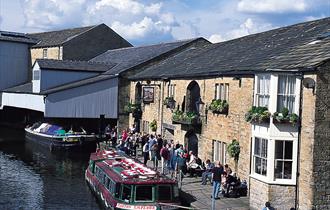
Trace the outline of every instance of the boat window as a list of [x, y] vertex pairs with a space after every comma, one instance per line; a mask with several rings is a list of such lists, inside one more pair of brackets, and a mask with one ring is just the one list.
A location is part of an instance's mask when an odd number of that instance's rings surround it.
[[153, 199], [153, 191], [152, 186], [146, 186], [148, 185], [141, 186], [137, 185], [136, 187], [135, 198], [136, 201], [152, 201]]
[[120, 186], [121, 187], [120, 183], [117, 183], [115, 186], [115, 197], [118, 198], [120, 197], [120, 188], [121, 190]]
[[179, 190], [177, 185], [175, 185], [173, 186], [174, 196], [175, 198], [179, 197]]
[[90, 161], [89, 166], [92, 173], [96, 172], [95, 171], [95, 162], [91, 160]]
[[104, 185], [109, 191], [110, 187], [110, 179], [107, 177], [105, 177], [105, 181]]
[[131, 185], [122, 185], [122, 194], [121, 199], [126, 202], [129, 202], [131, 197]]
[[[117, 193], [116, 192], [116, 183], [110, 179], [109, 187], [109, 191], [113, 194]], [[116, 197], [118, 197], [117, 195]]]
[[158, 186], [158, 200], [163, 201], [170, 201], [171, 199], [171, 186], [169, 185], [162, 185]]

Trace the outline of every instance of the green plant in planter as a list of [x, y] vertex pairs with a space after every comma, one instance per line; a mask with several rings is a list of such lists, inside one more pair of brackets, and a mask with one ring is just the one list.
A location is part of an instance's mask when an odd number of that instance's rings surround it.
[[153, 132], [156, 132], [157, 130], [157, 121], [155, 119], [151, 122], [150, 122], [149, 126]]
[[181, 121], [183, 118], [183, 112], [182, 111], [177, 109], [177, 110], [174, 111], [172, 116], [172, 120], [177, 121]]
[[269, 120], [271, 115], [267, 107], [259, 107], [253, 106], [245, 115], [245, 120], [248, 122], [256, 122], [260, 123], [265, 122]]
[[213, 112], [223, 113], [228, 111], [228, 107], [229, 105], [227, 101], [225, 100], [217, 99], [213, 99], [211, 103], [208, 108], [210, 110]]
[[280, 123], [284, 122], [288, 122], [294, 125], [295, 124], [297, 123], [299, 119], [298, 115], [297, 115], [294, 113], [289, 114], [289, 110], [286, 108], [284, 108], [280, 111], [282, 112], [276, 112], [273, 114], [273, 118], [274, 122], [278, 122]]
[[190, 123], [192, 123], [196, 118], [197, 120], [198, 115], [194, 112], [186, 112], [188, 113], [184, 113], [183, 116], [183, 121]]
[[164, 105], [168, 105], [169, 102], [174, 100], [174, 98], [172, 97], [166, 97], [163, 102]]
[[130, 102], [128, 104], [124, 106], [124, 112], [129, 113], [131, 113], [141, 111], [141, 105], [139, 104], [134, 104]]
[[239, 142], [235, 139], [233, 139], [231, 143], [227, 146], [227, 150], [230, 156], [230, 157], [235, 158], [233, 159], [237, 162], [239, 158], [240, 151], [240, 147]]

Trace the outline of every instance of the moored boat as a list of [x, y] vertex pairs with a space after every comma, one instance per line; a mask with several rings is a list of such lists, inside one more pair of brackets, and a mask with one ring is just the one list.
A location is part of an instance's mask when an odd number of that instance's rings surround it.
[[145, 166], [141, 163], [124, 155], [121, 153], [114, 150], [101, 150], [91, 154], [88, 168], [86, 169], [85, 178], [90, 188], [102, 203], [106, 209], [131, 209], [148, 210], [171, 209], [178, 209], [180, 204], [179, 197], [179, 190], [176, 180], [168, 178]]
[[96, 144], [96, 136], [92, 134], [86, 134], [84, 131], [80, 132], [75, 132], [71, 131], [67, 132], [61, 127], [57, 125], [53, 125], [48, 123], [40, 123], [34, 125], [30, 127], [25, 128], [25, 133], [26, 139], [51, 148], [52, 149], [70, 149], [91, 146]]

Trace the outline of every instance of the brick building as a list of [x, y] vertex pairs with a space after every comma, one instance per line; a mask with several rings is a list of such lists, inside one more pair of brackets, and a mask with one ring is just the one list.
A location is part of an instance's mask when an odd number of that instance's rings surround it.
[[[229, 163], [241, 179], [245, 179], [248, 183], [251, 209], [259, 209], [269, 200], [276, 209], [289, 209], [296, 206], [300, 209], [327, 209], [330, 205], [329, 177], [330, 165], [330, 135], [329, 131], [330, 121], [330, 83], [330, 39], [329, 34], [330, 18], [318, 20], [294, 25], [207, 46], [192, 46], [177, 54], [136, 74], [131, 76], [130, 97], [133, 103], [142, 103], [142, 117], [130, 116], [129, 125], [141, 118], [141, 131], [150, 133], [149, 123], [155, 120], [157, 124], [157, 132], [182, 143], [190, 150], [194, 151], [203, 159], [219, 160], [223, 163]], [[227, 147], [235, 138], [240, 144], [240, 154], [237, 162], [227, 154]]]
[[70, 60], [88, 60], [93, 58], [103, 53], [108, 50], [126, 47], [131, 47], [132, 45], [118, 34], [106, 25], [104, 24], [99, 24], [99, 25], [76, 28], [66, 29], [57, 31], [53, 31], [28, 34], [33, 38], [39, 40], [37, 44], [33, 46], [31, 50], [31, 53], [32, 65], [37, 58], [47, 59]]

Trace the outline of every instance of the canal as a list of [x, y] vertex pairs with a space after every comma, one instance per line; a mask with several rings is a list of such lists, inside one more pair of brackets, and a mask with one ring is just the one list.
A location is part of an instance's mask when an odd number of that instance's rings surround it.
[[73, 153], [61, 152], [50, 152], [47, 148], [25, 140], [23, 131], [0, 127], [0, 209], [35, 209], [59, 209], [63, 210], [78, 209], [82, 209], [86, 210], [91, 209], [100, 209], [101, 207], [87, 186], [84, 179], [84, 172], [88, 164], [89, 152], [77, 152]]

